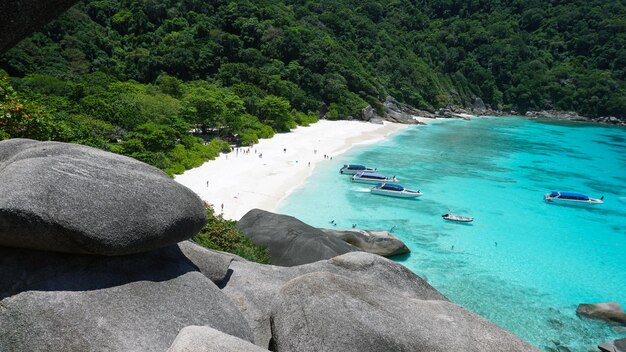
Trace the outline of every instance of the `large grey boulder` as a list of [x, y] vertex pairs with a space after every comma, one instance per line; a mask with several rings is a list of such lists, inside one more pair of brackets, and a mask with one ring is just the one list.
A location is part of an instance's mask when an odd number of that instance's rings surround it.
[[601, 351], [606, 352], [626, 352], [626, 338], [622, 339], [616, 340], [610, 342], [606, 342], [599, 345], [598, 347]]
[[579, 304], [576, 311], [577, 315], [585, 317], [594, 319], [601, 320], [618, 323], [626, 325], [626, 315], [623, 308], [619, 303], [615, 302], [603, 302], [605, 303], [589, 304]]
[[[233, 260], [230, 267], [230, 273], [224, 281], [219, 285], [223, 291], [241, 310], [253, 330], [255, 343], [262, 347], [267, 347], [271, 338], [270, 319], [271, 309], [275, 302], [277, 293], [288, 281], [305, 274], [317, 272], [327, 272], [348, 277], [365, 285], [370, 284], [377, 285], [402, 297], [431, 300], [447, 300], [444, 296], [422, 279], [403, 266], [380, 256], [362, 252], [352, 252], [335, 258], [310, 264], [292, 267], [284, 267], [260, 264], [237, 259]], [[213, 256], [222, 254], [206, 251], [206, 255]], [[204, 272], [202, 265], [197, 266]]]
[[320, 272], [299, 276], [286, 284], [280, 290], [271, 315], [273, 340], [270, 349], [277, 351], [341, 351], [345, 352], [404, 351], [444, 352], [453, 351], [497, 352], [504, 351], [517, 352], [537, 350], [513, 335], [482, 318], [450, 302], [439, 300], [422, 300], [398, 295], [377, 285], [368, 285], [344, 276]]
[[201, 199], [190, 190], [174, 181], [160, 170], [131, 158], [80, 145], [19, 139], [0, 141], [0, 245], [4, 246], [63, 252], [108, 255], [120, 255], [147, 251], [170, 245], [189, 238], [199, 231], [207, 219]]
[[269, 248], [271, 258], [270, 262], [274, 265], [285, 266], [294, 266], [331, 258], [342, 254], [360, 250], [339, 239], [327, 236], [320, 230], [290, 216], [273, 213], [258, 209], [253, 209], [244, 215], [237, 224], [237, 228], [242, 231], [253, 243]]
[[366, 252], [387, 257], [403, 254], [410, 253], [409, 248], [399, 239], [386, 231], [366, 230], [357, 230], [359, 229], [349, 230], [320, 229], [325, 233], [330, 236], [336, 237]]
[[259, 347], [249, 342], [214, 329], [204, 326], [190, 326], [182, 329], [167, 352], [267, 352], [267, 350]]
[[177, 245], [146, 253], [113, 257], [69, 254], [0, 247], [0, 351], [166, 351], [181, 329], [191, 325], [208, 326], [247, 341], [252, 341], [252, 332], [243, 315], [227, 297], [188, 260]]

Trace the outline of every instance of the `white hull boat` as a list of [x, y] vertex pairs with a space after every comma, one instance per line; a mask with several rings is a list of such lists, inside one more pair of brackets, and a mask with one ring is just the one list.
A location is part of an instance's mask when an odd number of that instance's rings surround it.
[[346, 164], [339, 170], [340, 174], [345, 174], [352, 175], [356, 174], [360, 172], [374, 172], [378, 169], [374, 168], [370, 168], [363, 165], [347, 164]]
[[391, 184], [381, 183], [371, 189], [371, 193], [375, 194], [388, 196], [400, 198], [415, 198], [423, 195], [418, 189], [418, 191], [407, 189], [400, 185], [396, 184]]
[[468, 223], [473, 221], [474, 220], [473, 217], [468, 217], [464, 216], [454, 215], [450, 213], [449, 213], [442, 215], [442, 217], [445, 220], [459, 222], [464, 223]]
[[557, 192], [555, 191], [544, 195], [544, 202], [551, 204], [576, 205], [592, 205], [603, 204], [604, 196], [599, 199], [589, 197], [583, 194], [578, 193], [566, 192]]
[[355, 174], [351, 178], [353, 182], [368, 183], [394, 182], [396, 182], [399, 180], [395, 176], [391, 177], [391, 178], [381, 174], [373, 173], [360, 172]]

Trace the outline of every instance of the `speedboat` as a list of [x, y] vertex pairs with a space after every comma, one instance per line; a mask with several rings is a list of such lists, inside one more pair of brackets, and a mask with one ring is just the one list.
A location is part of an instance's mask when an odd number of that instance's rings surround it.
[[474, 219], [472, 217], [468, 217], [456, 215], [451, 214], [453, 213], [448, 213], [443, 215], [442, 216], [442, 217], [444, 220], [460, 222], [467, 223], [472, 222]]
[[603, 204], [604, 195], [599, 199], [591, 198], [586, 195], [578, 193], [566, 192], [560, 192], [554, 191], [544, 195], [544, 199], [547, 203], [558, 204], [581, 205], [588, 205]]
[[355, 174], [351, 178], [353, 182], [371, 183], [392, 182], [396, 182], [399, 180], [394, 176], [390, 178], [384, 175], [376, 173], [359, 172]]
[[375, 194], [395, 197], [402, 198], [413, 198], [418, 197], [423, 195], [419, 190], [417, 191], [407, 189], [402, 186], [398, 184], [388, 183], [379, 183], [371, 189], [371, 193]]
[[339, 170], [340, 174], [351, 174], [351, 175], [355, 174], [359, 172], [374, 172], [378, 169], [374, 168], [370, 168], [363, 165], [347, 164], [346, 164]]

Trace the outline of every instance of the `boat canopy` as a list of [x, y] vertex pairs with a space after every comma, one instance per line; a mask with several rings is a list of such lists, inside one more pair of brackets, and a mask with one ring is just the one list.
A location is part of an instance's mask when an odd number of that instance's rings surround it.
[[364, 170], [367, 168], [363, 165], [349, 164], [348, 165], [344, 165], [344, 167], [349, 169], [352, 170]]
[[567, 199], [585, 200], [589, 200], [588, 196], [583, 194], [570, 192], [557, 192], [553, 191], [550, 195], [552, 197], [557, 197]]
[[379, 179], [384, 180], [388, 178], [385, 175], [376, 173], [374, 173], [358, 172], [360, 173], [355, 174], [360, 177], [372, 179]]
[[398, 184], [386, 183], [380, 183], [376, 185], [377, 188], [382, 189], [396, 191], [403, 191], [404, 189], [404, 187]]

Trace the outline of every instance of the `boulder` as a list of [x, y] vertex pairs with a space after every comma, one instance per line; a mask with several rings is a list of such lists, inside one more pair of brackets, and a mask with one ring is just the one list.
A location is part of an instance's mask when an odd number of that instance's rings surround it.
[[186, 258], [177, 245], [146, 253], [112, 257], [89, 255], [80, 255], [0, 247], [0, 351], [166, 351], [181, 329], [191, 325], [208, 326], [239, 338], [252, 342], [252, 332], [243, 315], [229, 299]]
[[486, 320], [450, 302], [439, 300], [425, 300], [400, 296], [380, 286], [365, 284], [347, 277], [328, 273], [318, 272], [301, 276], [290, 281], [281, 288], [271, 313], [272, 333], [273, 339], [269, 349], [276, 351], [341, 351], [345, 352], [394, 351], [427, 351], [431, 352], [470, 351], [482, 352], [489, 351], [538, 351], [530, 345]]
[[177, 244], [182, 252], [205, 276], [218, 285], [227, 277], [231, 262], [235, 259], [242, 259], [242, 258], [233, 254], [211, 250], [203, 247], [191, 241], [184, 241]]
[[320, 230], [304, 223], [294, 217], [273, 213], [258, 209], [254, 209], [246, 213], [237, 224], [237, 228], [242, 231], [253, 243], [269, 248], [271, 258], [270, 262], [274, 265], [285, 266], [294, 266], [331, 258], [343, 254], [360, 250], [337, 238], [327, 236]]
[[134, 159], [85, 146], [54, 142], [41, 142], [23, 139], [13, 139], [0, 142], [0, 238], [0, 246], [15, 247], [83, 254], [118, 255], [144, 252], [170, 245], [189, 238], [199, 231], [207, 219], [202, 200], [190, 190], [174, 181], [160, 170]]
[[387, 257], [402, 254], [410, 253], [409, 248], [399, 239], [386, 231], [364, 230], [346, 230], [322, 229], [321, 230], [328, 235], [339, 238], [348, 243], [366, 252]]
[[626, 352], [626, 338], [622, 339], [616, 340], [610, 342], [606, 342], [599, 345], [598, 347], [601, 351], [606, 352]]
[[480, 97], [476, 96], [472, 96], [471, 99], [471, 110], [476, 113], [480, 114], [486, 111], [487, 109], [483, 101]]
[[182, 329], [167, 352], [267, 352], [267, 350], [259, 347], [249, 342], [214, 329], [204, 326], [190, 326]]
[[585, 317], [594, 319], [601, 320], [618, 323], [626, 325], [626, 315], [623, 308], [619, 303], [615, 302], [603, 302], [605, 303], [589, 304], [579, 304], [576, 311], [577, 315]]
[[[270, 320], [270, 312], [278, 291], [290, 280], [309, 273], [320, 272], [327, 272], [351, 278], [365, 285], [377, 285], [386, 290], [402, 297], [430, 300], [447, 300], [444, 296], [422, 279], [403, 266], [380, 256], [362, 252], [352, 252], [332, 259], [305, 265], [290, 267], [283, 267], [253, 263], [243, 260], [233, 260], [230, 267], [232, 271], [225, 281], [220, 284], [224, 293], [240, 308], [253, 330], [256, 344], [262, 347], [267, 347], [271, 337]], [[207, 255], [216, 255], [208, 252]]]

